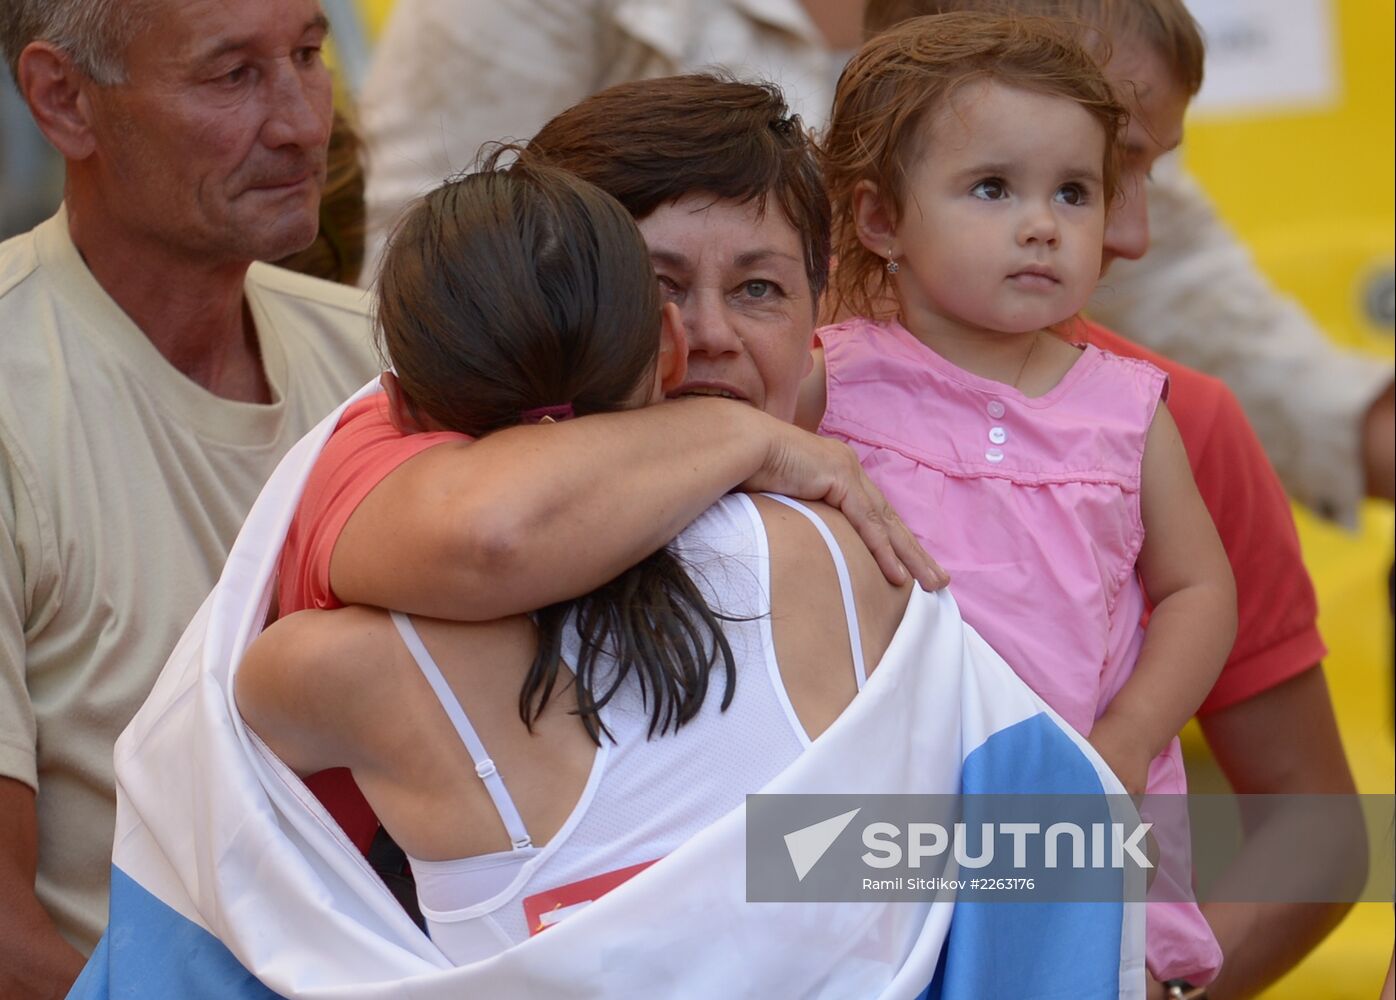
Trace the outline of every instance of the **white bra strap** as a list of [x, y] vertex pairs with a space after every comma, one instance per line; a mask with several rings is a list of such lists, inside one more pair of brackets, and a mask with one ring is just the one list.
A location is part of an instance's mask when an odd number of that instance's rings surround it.
[[857, 686], [860, 691], [867, 679], [856, 606], [850, 578], [845, 558], [831, 531], [822, 519], [804, 505], [785, 496], [768, 493], [764, 495], [800, 513], [815, 526], [829, 550], [834, 562], [841, 591], [850, 641], [852, 658]]
[[516, 850], [529, 847], [532, 843], [522, 819], [499, 774], [477, 733], [408, 616], [395, 611], [390, 615], [406, 646], [439, 700], [475, 765], [475, 771], [482, 781]]

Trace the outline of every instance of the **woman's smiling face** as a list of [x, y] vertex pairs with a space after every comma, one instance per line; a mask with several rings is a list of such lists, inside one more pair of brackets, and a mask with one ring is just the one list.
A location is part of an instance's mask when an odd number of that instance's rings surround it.
[[669, 395], [715, 394], [737, 398], [788, 422], [794, 418], [799, 382], [808, 370], [816, 307], [806, 268], [803, 241], [772, 197], [762, 213], [755, 202], [739, 203], [698, 192], [689, 194], [657, 209], [638, 223], [665, 298], [679, 306], [689, 346], [687, 379]]

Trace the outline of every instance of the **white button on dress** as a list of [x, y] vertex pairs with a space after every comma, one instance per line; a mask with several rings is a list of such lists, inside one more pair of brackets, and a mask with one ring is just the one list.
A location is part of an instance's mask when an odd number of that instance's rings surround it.
[[1002, 418], [1006, 411], [1004, 405], [999, 400], [992, 400], [987, 405], [987, 411], [989, 415], [995, 419]]
[[1007, 435], [1005, 429], [1000, 426], [994, 426], [989, 431], [988, 436], [991, 443], [997, 445], [1001, 445], [1005, 443]]
[[989, 462], [994, 463], [1001, 462], [1004, 458], [1004, 452], [997, 448], [990, 448], [985, 452], [985, 457]]

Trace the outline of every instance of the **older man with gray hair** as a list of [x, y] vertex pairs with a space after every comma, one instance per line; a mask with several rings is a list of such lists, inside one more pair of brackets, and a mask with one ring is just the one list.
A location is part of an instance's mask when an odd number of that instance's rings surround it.
[[331, 117], [331, 80], [320, 54], [328, 26], [316, 0], [8, 0], [0, 9], [0, 37], [9, 67], [39, 128], [66, 161], [65, 201], [56, 216], [0, 246], [0, 706], [0, 997], [62, 997], [105, 925], [114, 821], [112, 743], [147, 693], [179, 635], [216, 578], [232, 539], [264, 480], [289, 446], [374, 372], [366, 303], [360, 293], [262, 265], [305, 247], [315, 237]]

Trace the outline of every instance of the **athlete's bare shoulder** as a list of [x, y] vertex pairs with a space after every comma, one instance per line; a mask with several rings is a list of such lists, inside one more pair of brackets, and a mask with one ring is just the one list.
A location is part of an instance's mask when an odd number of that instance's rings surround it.
[[[772, 559], [773, 591], [777, 591], [776, 580], [784, 584], [783, 593], [776, 593], [782, 615], [808, 618], [835, 609], [841, 625], [842, 601], [832, 557], [816, 529], [801, 513], [770, 497], [758, 496], [754, 501], [766, 527]], [[870, 670], [877, 664], [900, 623], [914, 583], [897, 586], [888, 582], [874, 559], [845, 517], [836, 509], [823, 503], [800, 503], [828, 528], [847, 565], [863, 640], [864, 656]]]

